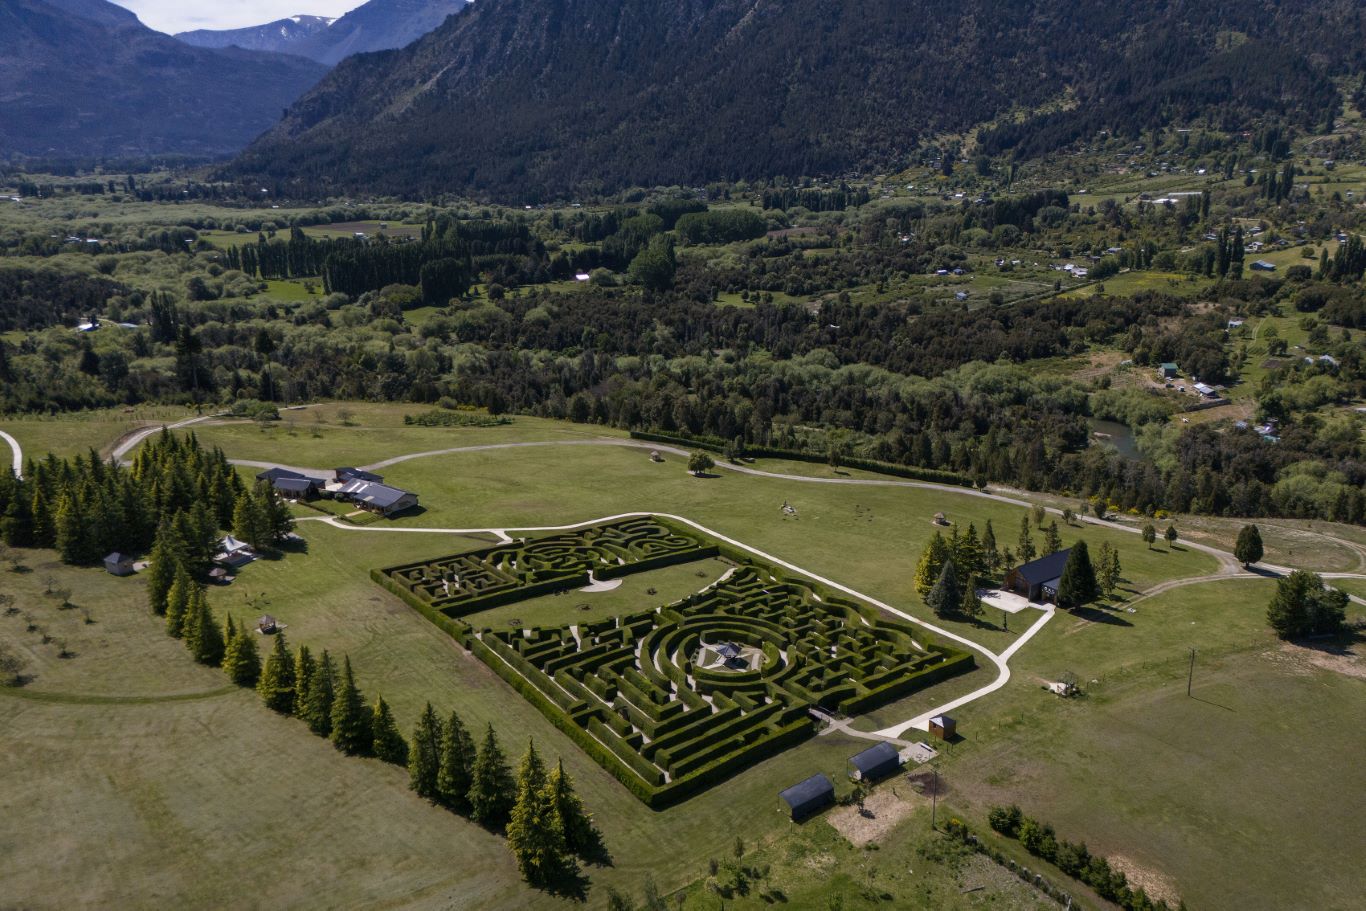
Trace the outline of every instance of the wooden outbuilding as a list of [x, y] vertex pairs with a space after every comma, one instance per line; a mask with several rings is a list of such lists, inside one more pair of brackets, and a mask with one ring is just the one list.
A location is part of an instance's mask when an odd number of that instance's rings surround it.
[[278, 624], [275, 618], [270, 615], [264, 615], [258, 621], [258, 629], [262, 634], [269, 635], [276, 633], [278, 630]]
[[947, 715], [942, 714], [929, 719], [929, 730], [930, 734], [944, 741], [950, 740], [956, 736], [956, 720]]

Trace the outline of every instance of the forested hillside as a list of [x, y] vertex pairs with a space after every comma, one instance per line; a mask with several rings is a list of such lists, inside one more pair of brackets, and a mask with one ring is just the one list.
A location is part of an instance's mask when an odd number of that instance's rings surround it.
[[[1104, 129], [1133, 134], [1176, 120], [1239, 130], [1269, 118], [1307, 126], [1327, 121], [1341, 100], [1327, 77], [1362, 64], [1363, 10], [1350, 0], [1258, 1], [1235, 5], [1198, 0], [1112, 4], [1094, 0], [973, 0], [952, 4], [929, 0], [689, 0], [671, 5], [631, 0], [501, 0], [475, 7], [404, 50], [349, 60], [291, 108], [282, 122], [238, 160], [231, 173], [288, 180], [296, 192], [370, 191], [414, 196], [463, 189], [528, 200], [575, 191], [783, 176], [824, 175], [901, 166], [919, 141], [1002, 118], [988, 144], [1034, 154]], [[1030, 113], [1051, 106], [1036, 124]]]
[[58, 159], [175, 154], [209, 156], [233, 152], [275, 122], [281, 109], [320, 78], [325, 68], [298, 57], [241, 50], [194, 48], [143, 26], [130, 12], [102, 0], [4, 0], [0, 5], [0, 156], [19, 155]]

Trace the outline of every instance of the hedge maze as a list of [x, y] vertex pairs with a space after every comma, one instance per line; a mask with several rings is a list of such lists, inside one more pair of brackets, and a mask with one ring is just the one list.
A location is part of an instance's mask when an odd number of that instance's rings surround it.
[[925, 641], [923, 630], [887, 619], [873, 607], [828, 594], [813, 584], [781, 577], [772, 568], [654, 518], [643, 517], [376, 572], [376, 578], [433, 619], [462, 617], [496, 605], [586, 584], [590, 571], [596, 580], [719, 555], [737, 564], [720, 581], [677, 602], [590, 624], [505, 631], [442, 624], [647, 804], [658, 807], [678, 801], [814, 734], [813, 706], [854, 716], [973, 667], [971, 654]]

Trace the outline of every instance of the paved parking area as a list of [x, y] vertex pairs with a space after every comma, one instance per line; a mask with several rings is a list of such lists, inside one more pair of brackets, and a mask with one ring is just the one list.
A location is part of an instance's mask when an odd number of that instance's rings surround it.
[[978, 594], [984, 608], [1003, 610], [1008, 613], [1015, 614], [1030, 608], [1041, 610], [1047, 610], [1048, 606], [1031, 602], [1025, 598], [1011, 592], [992, 589], [990, 590], [979, 590]]

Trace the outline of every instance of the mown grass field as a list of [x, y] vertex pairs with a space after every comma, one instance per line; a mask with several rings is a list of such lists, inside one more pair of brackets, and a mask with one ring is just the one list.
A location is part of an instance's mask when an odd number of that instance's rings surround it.
[[[1059, 834], [1162, 874], [1192, 907], [1306, 907], [1346, 910], [1359, 904], [1361, 881], [1352, 856], [1365, 830], [1349, 804], [1366, 786], [1366, 771], [1353, 757], [1359, 750], [1359, 719], [1366, 705], [1361, 656], [1352, 672], [1315, 665], [1316, 653], [1278, 643], [1261, 622], [1272, 582], [1230, 581], [1179, 589], [1140, 604], [1132, 629], [1081, 623], [1059, 616], [1014, 662], [1022, 683], [973, 711], [982, 728], [944, 762], [954, 801], [979, 817], [991, 803], [1018, 802], [1027, 812], [1054, 824]], [[1062, 671], [1074, 670], [1089, 690], [1087, 697], [1066, 703], [1029, 684]], [[1185, 695], [1190, 646], [1197, 648], [1192, 698]], [[1066, 641], [1084, 636], [1089, 647], [1078, 651]]]
[[[93, 449], [107, 456], [121, 436], [146, 426], [181, 420], [195, 415], [192, 410], [174, 406], [139, 406], [128, 409], [121, 408], [67, 413], [51, 416], [16, 415], [0, 417], [0, 428], [18, 439], [26, 457], [40, 458], [50, 452], [62, 457], [84, 454]], [[8, 465], [8, 447], [0, 447], [0, 461]]]
[[[693, 479], [677, 455], [653, 464], [644, 450], [611, 445], [488, 450], [416, 459], [383, 470], [388, 481], [420, 491], [426, 512], [360, 530], [300, 522], [308, 550], [247, 566], [233, 585], [211, 591], [212, 606], [241, 620], [266, 610], [285, 623], [288, 640], [351, 656], [362, 690], [390, 701], [405, 733], [427, 700], [479, 728], [492, 721], [514, 758], [530, 735], [546, 755], [563, 757], [614, 854], [615, 867], [590, 870], [595, 908], [609, 886], [638, 894], [647, 872], [667, 892], [690, 884], [685, 909], [720, 907], [702, 887], [710, 857], [728, 858], [737, 835], [773, 870], [766, 888], [782, 888], [791, 907], [826, 907], [834, 894], [858, 909], [864, 886], [895, 896], [885, 907], [1036, 907], [1032, 898], [983, 870], [924, 859], [922, 810], [879, 839], [879, 852], [849, 849], [823, 819], [795, 829], [779, 810], [776, 791], [819, 770], [845, 788], [845, 759], [868, 744], [838, 734], [812, 739], [668, 811], [649, 811], [492, 672], [367, 577], [370, 569], [486, 546], [487, 536], [429, 532], [387, 533], [370, 528], [507, 528], [567, 524], [635, 510], [675, 513], [930, 620], [912, 589], [914, 565], [938, 511], [962, 525], [992, 521], [999, 542], [1014, 549], [1024, 509], [959, 492], [887, 486], [846, 486], [718, 472]], [[402, 772], [341, 756], [291, 720], [275, 718], [247, 694], [226, 691], [221, 674], [196, 667], [141, 606], [141, 581], [54, 567], [39, 555], [37, 572], [15, 577], [23, 600], [64, 624], [74, 660], [32, 652], [38, 676], [24, 691], [0, 691], [6, 729], [0, 761], [36, 785], [0, 798], [11, 824], [0, 838], [0, 877], [26, 907], [106, 907], [116, 894], [128, 905], [203, 904], [250, 906], [263, 894], [280, 906], [397, 904], [418, 907], [556, 907], [559, 901], [523, 888], [500, 840], [410, 797]], [[1264, 628], [1271, 582], [1201, 583], [1138, 602], [1134, 612], [1058, 615], [1015, 656], [1006, 688], [957, 712], [965, 739], [940, 759], [951, 807], [980, 827], [988, 804], [1013, 799], [1063, 834], [1167, 876], [1194, 907], [1271, 907], [1313, 898], [1318, 908], [1348, 907], [1361, 882], [1346, 852], [1361, 830], [1341, 798], [1362, 791], [1355, 722], [1364, 706], [1360, 680], [1285, 651]], [[493, 428], [417, 428], [401, 422], [422, 406], [331, 405], [294, 413], [294, 424], [263, 432], [253, 425], [198, 426], [199, 436], [234, 456], [325, 468], [440, 448], [611, 435], [601, 429], [526, 419]], [[1216, 571], [1214, 558], [1186, 547], [1148, 549], [1131, 532], [1088, 526], [1063, 530], [1064, 539], [1119, 545], [1129, 590]], [[592, 616], [631, 608], [652, 576], [650, 603], [706, 584], [690, 565], [666, 583], [653, 572], [600, 595]], [[892, 724], [986, 683], [995, 671], [980, 670], [875, 712], [859, 726]], [[997, 651], [1008, 646], [1034, 616], [945, 625]], [[40, 581], [48, 570], [72, 588], [75, 604], [94, 607], [94, 626], [42, 598]], [[571, 614], [591, 596], [576, 593], [491, 612]], [[1088, 686], [1087, 698], [1065, 703], [1040, 686], [1070, 670]], [[42, 846], [55, 820], [63, 820], [62, 876], [54, 878]], [[1187, 648], [1198, 648], [1196, 702], [1184, 696]], [[760, 463], [757, 467], [835, 477], [829, 466]], [[92, 706], [93, 695], [182, 700]], [[1274, 875], [1284, 857], [1314, 882]], [[5, 638], [28, 635], [13, 617], [0, 619]], [[112, 839], [119, 848], [82, 867]], [[731, 908], [767, 906], [756, 894]]]

